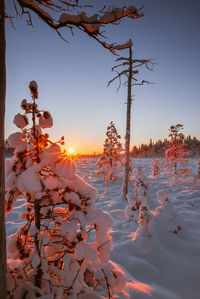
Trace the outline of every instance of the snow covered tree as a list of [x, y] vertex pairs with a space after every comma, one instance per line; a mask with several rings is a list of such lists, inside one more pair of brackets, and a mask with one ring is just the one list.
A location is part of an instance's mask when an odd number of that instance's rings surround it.
[[119, 79], [119, 84], [118, 91], [121, 86], [122, 77], [126, 76], [125, 77], [125, 85], [127, 85], [127, 104], [126, 123], [125, 146], [125, 160], [124, 173], [122, 190], [122, 194], [125, 198], [128, 193], [129, 173], [129, 164], [130, 140], [131, 118], [132, 91], [132, 86], [137, 85], [142, 85], [146, 83], [150, 83], [149, 81], [136, 79], [139, 72], [139, 68], [142, 66], [149, 70], [152, 70], [154, 64], [151, 59], [132, 59], [132, 47], [133, 43], [130, 39], [122, 49], [129, 48], [129, 57], [120, 57], [115, 60], [120, 63], [112, 68], [112, 71], [116, 72], [117, 74], [113, 79], [108, 82], [108, 86], [117, 79]]
[[36, 101], [38, 97], [38, 89], [36, 81], [32, 81], [29, 85], [33, 101], [22, 100], [21, 107], [24, 113], [18, 113], [14, 118], [14, 123], [20, 130], [8, 136], [8, 143], [14, 150], [14, 155], [11, 159], [6, 161], [6, 212], [11, 213], [15, 202], [22, 196], [25, 200], [26, 211], [19, 216], [24, 222], [9, 239], [7, 248], [10, 258], [8, 263], [7, 298], [21, 299], [26, 298], [36, 299], [79, 298], [90, 296], [90, 298], [102, 298], [97, 294], [101, 288], [105, 288], [110, 299], [113, 291], [121, 292], [127, 280], [112, 264], [109, 259], [112, 248], [112, 239], [109, 233], [113, 222], [112, 218], [108, 213], [96, 208], [95, 203], [97, 199], [97, 190], [83, 181], [76, 173], [76, 168], [73, 162], [62, 151], [60, 146], [64, 142], [63, 138], [57, 142], [52, 142], [47, 133], [43, 133], [42, 129], [53, 127], [53, 120], [50, 112], [40, 110]]
[[173, 170], [173, 172], [175, 175], [179, 173], [185, 173], [187, 174], [189, 170], [186, 168], [178, 169], [178, 165], [180, 164], [184, 164], [188, 162], [187, 158], [188, 156], [188, 152], [187, 147], [184, 142], [184, 135], [180, 132], [183, 128], [183, 125], [179, 124], [178, 124], [174, 126], [172, 125], [169, 130], [170, 131], [169, 136], [170, 138], [168, 146], [165, 152], [166, 161], [167, 163], [166, 165], [169, 170]]
[[116, 180], [118, 176], [117, 172], [121, 165], [122, 161], [120, 154], [121, 149], [122, 151], [122, 146], [120, 142], [121, 137], [122, 136], [118, 135], [117, 131], [113, 122], [111, 121], [109, 126], [107, 127], [105, 143], [104, 144], [103, 155], [99, 160], [96, 166], [100, 169], [97, 173], [98, 176], [100, 176], [104, 177], [105, 190], [107, 193], [107, 182]]
[[[103, 30], [109, 24], [118, 25], [121, 19], [126, 17], [136, 19], [143, 16], [142, 9], [138, 9], [132, 5], [122, 8], [106, 5], [101, 9], [91, 16], [88, 16], [88, 10], [92, 8], [90, 4], [81, 5], [79, 0], [66, 1], [60, 0], [13, 0], [13, 3], [17, 16], [26, 16], [28, 25], [32, 25], [31, 14], [37, 15], [41, 20], [58, 33], [63, 40], [64, 38], [61, 34], [60, 29], [65, 28], [69, 30], [73, 35], [73, 29], [76, 28], [85, 33], [90, 37], [94, 39], [104, 47], [113, 53], [117, 50], [120, 50], [120, 46], [114, 43], [109, 44], [105, 42]], [[12, 22], [12, 17], [9, 16], [9, 12], [5, 10], [5, 3], [6, 5], [12, 1], [0, 0], [0, 79], [0, 132], [0, 204], [0, 274], [1, 278], [0, 283], [0, 298], [6, 298], [5, 288], [6, 282], [6, 244], [5, 221], [4, 213], [5, 207], [4, 199], [5, 191], [5, 164], [4, 133], [5, 110], [6, 90], [6, 45], [5, 22], [6, 17]]]

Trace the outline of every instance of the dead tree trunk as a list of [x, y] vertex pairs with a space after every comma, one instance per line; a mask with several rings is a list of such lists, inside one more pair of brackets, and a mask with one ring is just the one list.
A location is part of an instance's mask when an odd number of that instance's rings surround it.
[[130, 142], [130, 127], [131, 111], [132, 95], [131, 97], [132, 89], [132, 45], [130, 45], [129, 48], [129, 65], [128, 84], [127, 103], [126, 125], [125, 145], [125, 159], [124, 174], [123, 179], [122, 196], [125, 198], [128, 192], [129, 174], [129, 169], [130, 167], [129, 162]]
[[128, 191], [129, 176], [130, 166], [129, 158], [130, 146], [130, 122], [131, 116], [132, 90], [132, 86], [137, 85], [144, 85], [145, 83], [150, 84], [149, 81], [137, 79], [137, 75], [139, 74], [139, 69], [142, 65], [148, 70], [152, 70], [155, 64], [152, 59], [132, 59], [132, 47], [133, 43], [132, 44], [131, 38], [125, 45], [127, 46], [122, 49], [129, 49], [129, 57], [119, 57], [115, 60], [119, 63], [111, 69], [118, 74], [108, 82], [108, 87], [112, 83], [117, 79], [119, 79], [119, 84], [118, 91], [121, 86], [122, 80], [125, 76], [125, 83], [128, 87], [127, 102], [127, 112], [126, 123], [125, 146], [125, 161], [123, 181], [122, 190], [122, 196], [126, 198]]
[[6, 298], [6, 242], [5, 219], [5, 154], [4, 133], [5, 108], [6, 88], [6, 52], [5, 29], [5, 5], [4, 0], [0, 0], [0, 298]]

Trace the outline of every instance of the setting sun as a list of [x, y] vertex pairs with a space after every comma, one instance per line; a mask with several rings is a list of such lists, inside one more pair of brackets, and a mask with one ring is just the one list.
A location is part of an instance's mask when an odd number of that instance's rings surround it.
[[74, 149], [73, 148], [69, 148], [68, 151], [69, 154], [73, 154], [74, 153]]

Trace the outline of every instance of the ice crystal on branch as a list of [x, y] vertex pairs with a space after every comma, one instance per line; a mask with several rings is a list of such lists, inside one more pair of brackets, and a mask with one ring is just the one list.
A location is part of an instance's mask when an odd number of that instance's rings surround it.
[[[11, 134], [8, 139], [8, 143], [14, 150], [14, 155], [11, 159], [6, 161], [6, 213], [12, 212], [14, 203], [22, 196], [25, 200], [26, 211], [18, 216], [24, 221], [15, 234], [10, 236], [7, 249], [10, 256], [7, 273], [8, 277], [7, 298], [14, 298], [18, 299], [27, 298], [76, 298], [80, 295], [92, 294], [98, 298], [97, 290], [104, 288], [111, 298], [113, 290], [121, 291], [125, 284], [125, 278], [123, 284], [118, 283], [119, 272], [111, 263], [109, 259], [112, 248], [112, 239], [109, 233], [113, 222], [112, 218], [108, 213], [96, 208], [97, 190], [83, 181], [76, 173], [76, 168], [73, 162], [62, 151], [60, 146], [63, 142], [63, 136], [59, 142], [52, 142], [47, 134], [42, 132], [43, 128], [51, 127], [53, 123], [50, 112], [40, 110], [35, 101], [38, 96], [38, 88], [36, 82], [32, 81], [29, 85], [33, 102], [22, 101], [21, 106], [24, 113], [15, 115], [15, 123], [22, 131]], [[27, 118], [32, 125], [28, 128]]]

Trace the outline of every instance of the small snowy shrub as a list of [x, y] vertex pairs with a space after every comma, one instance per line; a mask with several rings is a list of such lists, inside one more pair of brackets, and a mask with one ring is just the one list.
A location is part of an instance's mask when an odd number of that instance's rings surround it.
[[147, 237], [151, 237], [152, 235], [152, 228], [153, 216], [152, 212], [151, 212], [149, 207], [145, 198], [142, 198], [141, 200], [141, 204], [139, 210], [139, 215], [138, 228], [136, 232], [137, 236], [139, 234]]
[[133, 220], [137, 222], [138, 222], [138, 218], [139, 212], [138, 213], [141, 203], [141, 202], [137, 197], [137, 199], [133, 197], [134, 196], [130, 193], [128, 193], [127, 196], [128, 204], [125, 208], [125, 216], [127, 221], [129, 221]]
[[125, 209], [125, 216], [128, 221], [135, 219], [138, 223], [139, 212], [141, 205], [141, 203], [146, 201], [147, 191], [148, 187], [148, 183], [146, 178], [141, 168], [137, 167], [136, 169], [135, 180], [135, 186], [133, 191], [134, 195], [130, 193], [129, 192], [127, 196], [128, 204]]
[[172, 171], [174, 175], [180, 174], [184, 174], [188, 175], [190, 172], [188, 168], [182, 168], [178, 167], [180, 163], [180, 165], [187, 164], [188, 162], [187, 158], [189, 157], [187, 147], [184, 143], [184, 135], [180, 132], [179, 131], [183, 129], [183, 125], [179, 124], [178, 124], [174, 126], [171, 126], [169, 130], [170, 132], [169, 136], [170, 140], [167, 148], [165, 152], [166, 162], [166, 166], [168, 170], [168, 171]]
[[160, 205], [156, 208], [155, 213], [156, 218], [154, 219], [158, 222], [160, 221], [165, 223], [166, 227], [166, 228], [168, 231], [176, 234], [181, 230], [182, 226], [182, 222], [181, 220], [176, 214], [171, 203], [170, 204], [169, 198], [168, 191], [164, 190], [159, 190], [157, 193], [157, 198]]
[[153, 177], [158, 178], [160, 175], [160, 171], [161, 167], [159, 159], [157, 159], [153, 157], [152, 160], [152, 173]]
[[107, 189], [107, 182], [114, 181], [119, 177], [119, 175], [118, 171], [122, 164], [122, 160], [120, 154], [119, 154], [122, 148], [122, 146], [120, 142], [120, 135], [118, 135], [117, 131], [113, 122], [110, 122], [110, 124], [107, 128], [106, 135], [105, 143], [104, 144], [103, 155], [99, 160], [97, 163], [97, 167], [100, 169], [97, 172], [97, 176], [100, 176], [104, 178], [104, 180], [106, 191]]
[[197, 179], [200, 179], [200, 157], [197, 161]]
[[135, 196], [136, 200], [138, 197], [142, 197], [146, 198], [148, 187], [148, 182], [141, 168], [137, 167], [136, 169], [135, 180], [135, 189], [134, 187]]
[[[113, 290], [121, 291], [126, 283], [117, 283], [120, 273], [112, 264], [109, 259], [112, 248], [112, 240], [109, 234], [113, 221], [108, 213], [96, 208], [97, 190], [83, 181], [76, 173], [76, 168], [73, 162], [62, 152], [60, 145], [64, 144], [63, 138], [58, 142], [54, 143], [50, 140], [48, 134], [42, 132], [42, 129], [52, 127], [53, 121], [50, 112], [39, 110], [36, 100], [38, 99], [38, 89], [36, 81], [31, 81], [30, 88], [33, 102], [22, 101], [21, 106], [23, 113], [18, 113], [14, 118], [14, 123], [21, 130], [10, 135], [7, 142], [14, 150], [14, 155], [11, 159], [6, 161], [6, 213], [12, 212], [13, 204], [22, 196], [26, 203], [26, 211], [19, 216], [24, 222], [9, 239], [7, 248], [9, 256], [7, 278], [7, 298], [24, 299], [33, 299], [76, 298], [92, 294], [93, 298], [101, 298], [96, 292], [103, 287], [111, 298]], [[33, 124], [28, 127], [29, 123]]]

